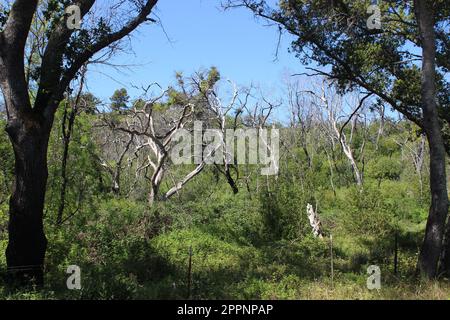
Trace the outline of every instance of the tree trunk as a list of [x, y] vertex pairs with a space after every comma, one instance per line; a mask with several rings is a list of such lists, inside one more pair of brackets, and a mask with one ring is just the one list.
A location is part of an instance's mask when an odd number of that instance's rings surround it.
[[379, 147], [379, 143], [382, 136], [383, 136], [385, 123], [385, 109], [384, 105], [381, 105], [380, 108], [379, 113], [380, 111], [380, 124], [377, 135], [376, 142], [376, 149], [378, 152]]
[[65, 207], [66, 200], [67, 186], [68, 181], [67, 176], [67, 163], [69, 151], [70, 138], [68, 139], [64, 138], [64, 144], [63, 157], [61, 165], [61, 177], [62, 181], [61, 184], [60, 197], [60, 201], [58, 209], [57, 220], [57, 225], [61, 225], [63, 223], [63, 219]]
[[8, 228], [9, 234], [9, 240], [6, 252], [7, 266], [12, 284], [21, 286], [31, 283], [41, 286], [43, 282], [43, 268], [47, 242], [44, 232], [43, 223], [43, 213], [48, 172], [47, 165], [47, 153], [50, 130], [50, 126], [44, 125], [39, 120], [31, 119], [33, 116], [23, 116], [24, 120], [10, 120], [6, 130], [11, 140], [15, 155], [15, 177], [10, 201], [9, 222]]
[[232, 190], [235, 195], [239, 193], [239, 190], [237, 185], [236, 182], [231, 175], [231, 172], [228, 170], [226, 170], [225, 173], [226, 178], [228, 183], [230, 186]]
[[350, 163], [354, 173], [355, 181], [358, 187], [362, 187], [363, 181], [362, 176], [359, 169], [354, 157], [353, 152], [353, 151], [350, 145], [347, 141], [344, 133], [341, 134], [340, 130], [336, 127], [336, 122], [333, 122], [333, 127], [335, 131], [343, 151]]
[[441, 254], [445, 224], [448, 213], [448, 198], [446, 182], [446, 167], [445, 159], [446, 153], [440, 127], [436, 103], [435, 72], [436, 46], [434, 26], [434, 14], [431, 1], [423, 0], [415, 0], [414, 3], [416, 16], [418, 23], [423, 52], [422, 65], [422, 78], [421, 91], [424, 128], [428, 139], [430, 151], [430, 173], [431, 205], [426, 228], [424, 241], [420, 252], [418, 264], [419, 269], [424, 276], [432, 278], [437, 276], [439, 259]]
[[70, 114], [68, 112], [68, 108], [70, 104], [70, 98], [68, 95], [64, 108], [64, 112], [62, 122], [63, 151], [63, 157], [61, 165], [61, 179], [60, 202], [58, 210], [57, 219], [57, 224], [60, 225], [63, 223], [63, 219], [66, 201], [67, 186], [68, 182], [67, 173], [67, 165], [69, 153], [69, 149], [72, 137], [75, 122], [78, 112], [80, 105], [80, 100], [84, 85], [85, 75], [86, 71], [86, 67], [83, 66], [80, 86], [77, 94], [75, 102], [71, 108]]
[[151, 180], [151, 189], [149, 195], [148, 202], [149, 200], [149, 206], [152, 207], [156, 201], [158, 201], [160, 197], [159, 190], [160, 190], [160, 186], [164, 176], [164, 171], [163, 164], [161, 164], [165, 161], [166, 157], [165, 155], [162, 161], [156, 170], [153, 174]]
[[194, 170], [184, 177], [182, 181], [179, 182], [173, 187], [163, 196], [163, 200], [167, 200], [177, 193], [190, 181], [195, 177], [202, 172], [205, 166], [205, 162], [202, 162], [201, 164], [197, 166]]
[[[63, 223], [63, 219], [66, 201], [67, 185], [68, 181], [67, 176], [67, 164], [72, 133], [76, 115], [76, 109], [72, 110], [69, 117], [67, 114], [67, 104], [66, 104], [63, 117], [62, 124], [63, 148], [63, 155], [61, 165], [61, 178], [60, 203], [58, 209], [57, 220], [57, 224], [60, 225]], [[67, 119], [69, 123], [67, 127]]]
[[151, 188], [148, 199], [149, 205], [151, 208], [158, 199], [159, 193], [159, 184], [153, 184], [152, 183]]

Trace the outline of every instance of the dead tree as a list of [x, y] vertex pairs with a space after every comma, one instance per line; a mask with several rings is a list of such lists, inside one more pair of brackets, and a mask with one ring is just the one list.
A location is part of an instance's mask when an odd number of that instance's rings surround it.
[[[239, 116], [242, 111], [242, 105], [239, 109], [237, 105], [239, 93], [235, 84], [230, 81], [228, 81], [232, 87], [233, 92], [229, 101], [226, 105], [219, 96], [216, 83], [211, 83], [210, 87], [204, 88], [202, 86], [202, 77], [200, 77], [191, 79], [197, 88], [210, 115], [209, 122], [213, 128], [218, 128], [219, 139], [222, 145], [218, 151], [222, 153], [216, 158], [221, 157], [221, 161], [215, 161], [216, 169], [224, 175], [234, 194], [239, 192], [237, 181], [239, 178], [239, 172], [237, 163], [229, 160], [235, 157], [229, 153], [230, 147], [228, 143], [226, 136], [227, 126], [227, 119], [233, 110], [236, 113], [234, 122], [236, 126], [238, 116]], [[236, 174], [236, 178], [233, 177], [231, 170], [234, 170]]]
[[111, 178], [111, 184], [109, 188], [116, 196], [122, 194], [122, 185], [121, 181], [122, 173], [126, 166], [125, 161], [127, 157], [132, 149], [135, 138], [133, 134], [128, 135], [122, 132], [114, 131], [106, 131], [104, 125], [100, 125], [101, 132], [96, 132], [102, 152], [101, 155], [96, 154], [95, 157], [102, 168], [107, 171]]
[[[275, 109], [281, 105], [281, 102], [272, 102], [267, 99], [261, 91], [260, 94], [260, 99], [250, 107], [247, 103], [243, 108], [245, 109], [246, 113], [244, 124], [247, 128], [255, 128], [259, 130], [259, 137], [260, 151], [264, 150], [264, 154], [259, 153], [260, 162], [260, 166], [270, 164], [270, 169], [268, 170], [272, 173], [276, 173], [274, 176], [277, 180], [279, 172], [279, 162], [278, 155], [275, 149], [279, 148], [277, 140], [272, 139], [271, 143], [269, 143], [268, 138], [263, 134], [263, 130], [271, 127], [274, 131], [276, 129], [275, 124], [269, 122], [271, 116]], [[260, 171], [266, 176], [266, 187], [268, 192], [271, 192], [269, 174], [265, 174], [264, 171]], [[271, 138], [275, 138], [274, 133]]]
[[313, 110], [299, 87], [299, 83], [287, 83], [287, 102], [290, 113], [290, 126], [295, 132], [295, 144], [301, 147], [306, 158], [308, 166], [311, 170], [312, 164], [312, 157], [311, 153], [308, 149], [308, 135], [311, 133], [314, 113]]
[[[132, 153], [130, 149], [129, 162], [136, 162], [135, 170], [138, 177], [142, 172], [144, 176], [150, 183], [150, 190], [148, 196], [148, 201], [151, 206], [158, 200], [167, 200], [180, 191], [186, 184], [203, 171], [207, 161], [220, 146], [216, 146], [209, 154], [203, 154], [202, 161], [190, 172], [164, 194], [161, 194], [160, 189], [163, 180], [171, 164], [171, 152], [180, 133], [192, 133], [191, 125], [195, 112], [195, 106], [192, 102], [187, 102], [183, 104], [169, 104], [161, 100], [167, 93], [167, 91], [156, 98], [146, 102], [142, 106], [136, 105], [130, 110], [126, 114], [123, 119], [116, 122], [112, 121], [107, 121], [109, 127], [115, 132], [120, 132], [129, 136], [132, 142]], [[156, 104], [165, 105], [166, 111], [158, 111], [154, 109]], [[124, 152], [128, 153], [128, 147]], [[188, 131], [188, 124], [190, 127]]]
[[380, 149], [379, 148], [379, 144], [380, 140], [384, 133], [385, 124], [386, 120], [385, 113], [385, 107], [384, 105], [380, 105], [378, 109], [380, 117], [380, 121], [379, 128], [377, 133], [376, 144], [376, 150]]
[[190, 104], [170, 108], [166, 115], [159, 115], [155, 112], [154, 107], [166, 93], [165, 91], [161, 96], [147, 102], [141, 107], [135, 106], [127, 112], [124, 118], [117, 121], [105, 121], [113, 132], [121, 132], [127, 134], [134, 145], [134, 154], [137, 158], [140, 154], [145, 153], [145, 162], [135, 170], [147, 172], [151, 167], [151, 175], [146, 177], [150, 182], [150, 189], [148, 197], [149, 204], [152, 205], [158, 199], [160, 187], [169, 161], [169, 153], [171, 149], [174, 136], [185, 126], [193, 113], [194, 105]]
[[[354, 151], [352, 147], [352, 142], [357, 124], [358, 116], [363, 106], [364, 102], [367, 97], [360, 99], [355, 95], [340, 96], [330, 84], [323, 81], [320, 87], [320, 93], [313, 91], [307, 91], [312, 95], [313, 99], [312, 103], [318, 108], [318, 113], [319, 121], [323, 126], [324, 132], [328, 135], [334, 150], [335, 141], [338, 142], [342, 151], [348, 160], [351, 166], [357, 186], [361, 187], [363, 183], [363, 177], [354, 155]], [[343, 124], [341, 120], [345, 117], [345, 103], [352, 109], [351, 114]], [[350, 123], [350, 134], [348, 137], [344, 129]]]

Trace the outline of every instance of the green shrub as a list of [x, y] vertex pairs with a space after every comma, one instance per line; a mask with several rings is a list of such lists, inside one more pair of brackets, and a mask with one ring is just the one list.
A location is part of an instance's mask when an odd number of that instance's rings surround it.
[[369, 162], [367, 169], [367, 175], [372, 178], [377, 180], [380, 185], [383, 180], [399, 180], [403, 169], [401, 162], [397, 159], [390, 157], [382, 156], [375, 159]]
[[307, 220], [306, 207], [308, 202], [312, 202], [312, 194], [304, 191], [297, 186], [281, 182], [275, 186], [273, 191], [265, 191], [260, 194], [261, 207], [261, 211], [264, 219], [265, 227], [264, 233], [266, 238], [274, 240], [287, 239], [295, 239], [303, 236], [311, 232], [309, 224]]

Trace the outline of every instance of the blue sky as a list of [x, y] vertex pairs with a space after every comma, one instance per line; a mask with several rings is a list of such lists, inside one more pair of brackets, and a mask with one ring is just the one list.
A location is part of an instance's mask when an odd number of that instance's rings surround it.
[[135, 65], [129, 69], [122, 69], [119, 73], [109, 66], [93, 67], [88, 78], [88, 88], [101, 99], [107, 100], [117, 88], [124, 87], [128, 89], [131, 96], [138, 96], [141, 92], [132, 86], [144, 87], [156, 81], [164, 87], [173, 82], [175, 71], [182, 71], [186, 76], [200, 69], [216, 66], [224, 77], [244, 86], [251, 84], [261, 85], [265, 91], [272, 92], [276, 96], [280, 96], [282, 79], [293, 72], [301, 70], [300, 61], [287, 51], [291, 40], [287, 34], [283, 36], [278, 55], [278, 59], [274, 62], [278, 39], [278, 28], [264, 26], [264, 22], [255, 20], [249, 11], [239, 9], [224, 11], [220, 8], [220, 0], [160, 0], [156, 13], [162, 22], [165, 32], [160, 27], [153, 25], [143, 26], [132, 37], [131, 45], [135, 54], [120, 54], [112, 62], [118, 64]]

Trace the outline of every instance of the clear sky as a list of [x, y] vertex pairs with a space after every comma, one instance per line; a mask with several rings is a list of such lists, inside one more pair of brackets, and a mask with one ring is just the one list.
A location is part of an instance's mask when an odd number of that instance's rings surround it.
[[119, 72], [110, 67], [93, 67], [88, 78], [89, 89], [101, 99], [107, 100], [117, 88], [124, 87], [128, 89], [130, 96], [138, 96], [141, 92], [132, 87], [147, 86], [155, 81], [164, 87], [173, 82], [175, 71], [182, 71], [186, 76], [200, 69], [216, 66], [224, 77], [244, 86], [251, 84], [260, 85], [267, 91], [273, 91], [275, 95], [280, 95], [282, 78], [301, 69], [300, 61], [287, 51], [291, 40], [287, 34], [283, 36], [277, 60], [275, 61], [278, 38], [278, 28], [264, 26], [264, 22], [255, 20], [250, 12], [243, 9], [223, 11], [220, 7], [220, 0], [160, 0], [156, 13], [162, 22], [164, 30], [156, 25], [143, 26], [132, 37], [131, 45], [135, 54], [121, 54], [114, 59], [113, 63], [131, 65], [135, 65], [130, 69]]

